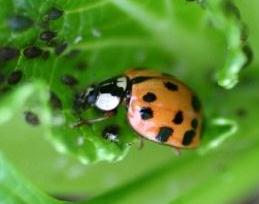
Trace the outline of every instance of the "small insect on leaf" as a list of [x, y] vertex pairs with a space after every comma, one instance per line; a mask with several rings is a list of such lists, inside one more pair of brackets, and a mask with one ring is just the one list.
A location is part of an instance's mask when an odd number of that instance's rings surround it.
[[7, 23], [10, 29], [15, 32], [19, 32], [24, 31], [28, 29], [33, 26], [34, 23], [32, 19], [29, 17], [21, 15], [18, 15], [10, 17], [7, 21]]
[[58, 110], [62, 109], [63, 105], [62, 107], [62, 103], [59, 97], [52, 91], [50, 93], [50, 97], [49, 101], [50, 105], [54, 110]]
[[18, 57], [20, 53], [18, 49], [17, 48], [9, 47], [4, 47], [0, 48], [0, 61], [4, 61], [2, 62], [8, 61], [14, 59]]
[[23, 52], [24, 56], [29, 59], [37, 58], [37, 57], [41, 56], [42, 52], [42, 50], [38, 47], [34, 46], [30, 46], [30, 47], [25, 48]]
[[13, 85], [19, 83], [22, 78], [23, 73], [22, 72], [21, 70], [17, 70], [17, 71], [12, 72], [9, 76], [7, 80], [9, 85]]
[[64, 84], [69, 86], [73, 86], [79, 83], [78, 82], [78, 81], [74, 76], [66, 74], [67, 75], [62, 76], [61, 79], [62, 83], [64, 83]]
[[25, 119], [27, 123], [33, 126], [36, 126], [40, 124], [40, 121], [37, 115], [34, 113], [30, 111], [25, 111], [27, 112], [24, 112]]
[[112, 125], [105, 127], [103, 130], [102, 134], [103, 138], [108, 139], [106, 140], [116, 143], [120, 142], [119, 141], [119, 126], [115, 125]]
[[58, 55], [62, 54], [67, 47], [68, 44], [65, 42], [60, 42], [62, 43], [58, 43], [55, 47], [55, 51], [56, 55]]
[[53, 7], [47, 12], [47, 19], [50, 20], [55, 20], [59, 18], [63, 15], [64, 12], [61, 10], [57, 8]]
[[56, 33], [52, 31], [46, 30], [48, 31], [44, 31], [40, 33], [40, 39], [43, 41], [47, 41], [47, 42], [51, 40], [56, 37]]

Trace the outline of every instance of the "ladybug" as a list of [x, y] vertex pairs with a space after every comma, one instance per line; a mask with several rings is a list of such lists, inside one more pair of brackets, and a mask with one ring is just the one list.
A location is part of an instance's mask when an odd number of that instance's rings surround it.
[[90, 120], [81, 119], [77, 126], [84, 124], [89, 124], [104, 120], [114, 115], [117, 107], [121, 104], [127, 105], [127, 118], [130, 125], [139, 135], [150, 140], [175, 147], [176, 149], [185, 148], [191, 148], [195, 147], [199, 144], [201, 131], [202, 122], [201, 105], [198, 98], [185, 84], [178, 80], [173, 76], [146, 69], [132, 69], [119, 76], [114, 77], [95, 85], [90, 86], [76, 97], [76, 106], [85, 109], [88, 107], [94, 107], [103, 112], [105, 116]]

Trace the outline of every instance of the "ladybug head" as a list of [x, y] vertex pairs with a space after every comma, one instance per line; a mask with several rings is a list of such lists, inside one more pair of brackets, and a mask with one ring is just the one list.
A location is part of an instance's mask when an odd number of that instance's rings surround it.
[[76, 99], [76, 103], [79, 108], [83, 108], [84, 109], [88, 107], [89, 106], [93, 106], [102, 111], [108, 112], [113, 110], [118, 107], [118, 106], [124, 98], [126, 95], [127, 90], [128, 86], [128, 81], [127, 77], [123, 76], [116, 76], [118, 77], [111, 78], [100, 83], [96, 85], [92, 85], [86, 89], [87, 90], [83, 92], [78, 95]]

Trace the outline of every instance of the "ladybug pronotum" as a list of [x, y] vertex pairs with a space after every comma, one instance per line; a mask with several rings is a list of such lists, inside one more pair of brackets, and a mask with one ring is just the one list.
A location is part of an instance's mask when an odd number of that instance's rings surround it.
[[156, 142], [169, 145], [178, 148], [191, 148], [195, 147], [199, 144], [202, 124], [201, 106], [198, 98], [186, 85], [170, 75], [160, 73], [155, 71], [143, 69], [133, 69], [126, 72], [122, 75], [111, 78], [100, 83], [89, 87], [76, 98], [77, 105], [86, 108], [92, 106], [104, 112], [104, 116], [93, 120], [87, 120], [81, 119], [78, 125], [91, 123], [103, 120], [108, 119], [120, 104], [126, 105], [127, 109], [127, 119], [132, 128], [141, 136]]

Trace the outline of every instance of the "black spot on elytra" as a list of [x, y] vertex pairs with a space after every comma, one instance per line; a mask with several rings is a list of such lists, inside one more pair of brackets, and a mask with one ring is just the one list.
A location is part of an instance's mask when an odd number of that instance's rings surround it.
[[191, 125], [193, 129], [196, 129], [198, 126], [198, 120], [194, 118], [191, 122]]
[[152, 118], [153, 116], [153, 112], [151, 108], [147, 107], [144, 107], [140, 109], [140, 115], [143, 120], [147, 120]]
[[15, 32], [19, 32], [24, 31], [31, 27], [32, 27], [33, 23], [34, 23], [32, 19], [26, 16], [21, 15], [18, 15], [10, 17], [7, 21], [7, 23], [10, 29]]
[[182, 111], [178, 111], [174, 117], [173, 122], [176, 124], [181, 124], [182, 123], [184, 118], [183, 117], [183, 112]]
[[186, 146], [191, 144], [192, 141], [196, 133], [194, 130], [189, 130], [185, 132], [183, 138], [182, 144]]
[[119, 126], [115, 125], [111, 125], [106, 127], [105, 127], [102, 132], [103, 139], [104, 138], [108, 140], [108, 141], [115, 142], [115, 143], [119, 141], [119, 137], [118, 139], [120, 129]]
[[24, 56], [29, 59], [32, 59], [38, 57], [42, 54], [42, 50], [39, 48], [35, 46], [31, 46], [26, 48], [25, 48], [23, 52]]
[[177, 91], [178, 90], [178, 86], [175, 84], [171, 82], [164, 82], [164, 85], [168, 90], [173, 91]]
[[55, 20], [61, 17], [62, 16], [64, 12], [61, 10], [57, 8], [53, 7], [47, 12], [47, 17], [46, 15], [47, 20]]
[[174, 131], [172, 128], [168, 127], [160, 127], [158, 134], [156, 137], [156, 140], [160, 142], [166, 142], [171, 135], [172, 137], [172, 135]]
[[37, 115], [34, 113], [30, 111], [25, 111], [27, 112], [24, 112], [26, 122], [31, 125], [36, 126], [40, 124], [40, 121]]
[[143, 82], [153, 78], [154, 77], [143, 76], [139, 76], [137, 77], [136, 77], [132, 79], [131, 78], [131, 83], [134, 84], [142, 83]]
[[56, 33], [52, 31], [48, 30], [46, 31], [44, 31], [40, 33], [40, 39], [44, 41], [48, 41], [47, 42], [51, 40], [55, 37], [56, 37]]
[[4, 61], [2, 62], [8, 61], [14, 59], [18, 57], [20, 53], [18, 49], [17, 48], [9, 47], [4, 47], [0, 48], [0, 61]]
[[66, 74], [67, 75], [62, 76], [61, 79], [62, 83], [64, 83], [64, 84], [69, 86], [73, 86], [79, 83], [78, 82], [78, 81], [74, 76]]
[[9, 76], [7, 80], [8, 84], [11, 85], [17, 84], [22, 78], [22, 71], [18, 70], [13, 72], [9, 75]]
[[157, 98], [155, 94], [151, 92], [147, 92], [143, 97], [143, 101], [148, 102], [154, 102]]
[[195, 111], [197, 112], [200, 111], [201, 107], [201, 104], [197, 96], [193, 95], [192, 98], [192, 99], [191, 103], [194, 110]]

